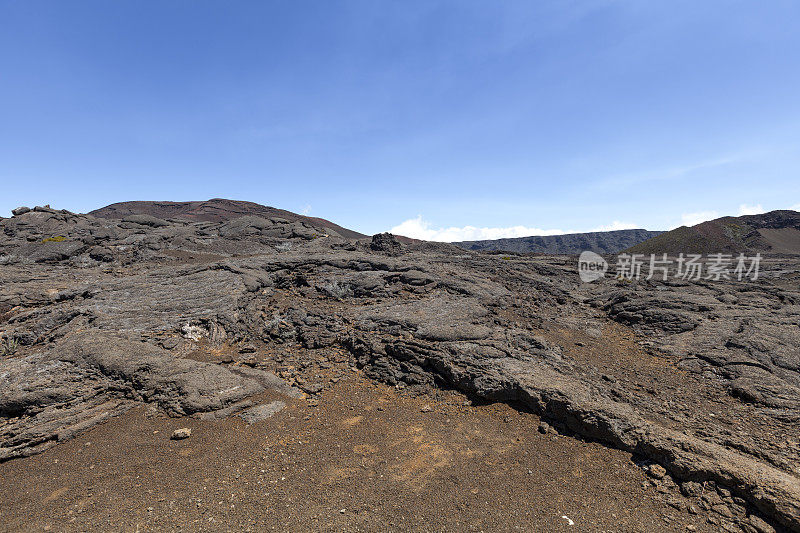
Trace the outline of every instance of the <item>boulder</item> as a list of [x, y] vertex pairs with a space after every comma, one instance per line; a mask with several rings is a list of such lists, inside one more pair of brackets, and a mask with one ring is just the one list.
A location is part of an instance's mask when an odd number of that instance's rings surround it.
[[397, 240], [395, 236], [390, 233], [381, 233], [373, 236], [370, 245], [370, 249], [374, 251], [387, 253], [393, 255], [401, 253], [402, 249], [402, 244]]

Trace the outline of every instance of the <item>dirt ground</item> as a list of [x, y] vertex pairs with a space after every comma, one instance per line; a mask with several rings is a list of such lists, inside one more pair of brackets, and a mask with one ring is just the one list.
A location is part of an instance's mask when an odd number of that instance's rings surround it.
[[[540, 434], [538, 417], [503, 404], [473, 405], [462, 395], [445, 391], [417, 397], [370, 381], [355, 372], [323, 391], [318, 406], [305, 400], [290, 400], [288, 407], [270, 419], [250, 425], [235, 417], [223, 420], [170, 419], [146, 407], [138, 407], [44, 453], [0, 464], [0, 528], [4, 531], [267, 531], [692, 531], [715, 531], [701, 517], [678, 512], [667, 506], [629, 454], [554, 433]], [[192, 437], [178, 441], [169, 440], [173, 429], [191, 427]]]

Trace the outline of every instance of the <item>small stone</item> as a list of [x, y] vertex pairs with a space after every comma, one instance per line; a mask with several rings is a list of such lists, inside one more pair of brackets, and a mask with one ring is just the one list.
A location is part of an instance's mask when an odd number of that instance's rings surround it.
[[662, 466], [658, 464], [652, 464], [648, 469], [648, 475], [656, 479], [663, 479], [666, 474], [666, 469]]
[[425, 405], [421, 408], [421, 412], [426, 413], [433, 411], [430, 405]]
[[690, 524], [686, 526], [687, 531], [695, 531], [697, 530], [696, 526]]
[[680, 486], [681, 493], [689, 497], [694, 497], [698, 496], [703, 492], [703, 488], [701, 484], [696, 482], [690, 481], [686, 481], [688, 482], [681, 483]]
[[180, 428], [175, 430], [174, 430], [171, 436], [171, 440], [180, 440], [185, 439], [191, 436], [191, 428]]
[[545, 422], [544, 423], [543, 421], [539, 423], [538, 429], [539, 433], [544, 434], [548, 434], [551, 430], [551, 426]]
[[316, 394], [320, 392], [324, 389], [324, 385], [320, 383], [300, 383], [298, 379], [298, 383], [303, 391], [309, 394]]

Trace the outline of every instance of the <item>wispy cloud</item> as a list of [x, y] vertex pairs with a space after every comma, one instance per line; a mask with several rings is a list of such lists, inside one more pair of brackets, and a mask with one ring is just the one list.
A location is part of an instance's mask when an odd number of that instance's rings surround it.
[[302, 208], [301, 213], [301, 214], [306, 216], [309, 215], [312, 209], [311, 205], [309, 204], [307, 204]]
[[721, 156], [684, 165], [657, 169], [653, 169], [641, 172], [612, 176], [597, 183], [602, 187], [615, 186], [627, 186], [656, 181], [677, 180], [691, 175], [697, 172], [722, 167], [750, 159], [756, 155], [756, 153], [741, 154]]
[[[507, 227], [481, 227], [471, 226], [440, 228], [434, 227], [420, 215], [391, 228], [390, 233], [429, 241], [446, 242], [451, 242], [481, 240], [487, 240], [533, 236], [560, 235], [570, 233], [579, 233], [575, 230], [546, 229], [522, 226], [522, 225]], [[610, 224], [604, 225], [587, 230], [591, 232], [610, 231], [637, 228], [641, 226], [628, 222], [614, 221]]]
[[796, 211], [800, 211], [800, 203], [799, 203], [790, 207], [789, 209]]
[[700, 211], [702, 212], [685, 213], [681, 215], [682, 225], [687, 226], [693, 226], [699, 223], [719, 218], [720, 214], [716, 211]]
[[746, 215], [753, 215], [760, 214], [765, 212], [761, 204], [753, 205], [741, 204], [739, 207], [738, 214], [739, 216]]

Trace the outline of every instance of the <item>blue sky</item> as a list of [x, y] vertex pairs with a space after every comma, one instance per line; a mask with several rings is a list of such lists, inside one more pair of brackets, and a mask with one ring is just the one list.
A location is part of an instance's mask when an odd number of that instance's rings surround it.
[[368, 234], [391, 229], [433, 239], [494, 237], [632, 226], [660, 230], [718, 215], [800, 206], [800, 1], [467, 1], [243, 1], [74, 1], [0, 0], [0, 216], [19, 204], [43, 204], [83, 212], [124, 199], [193, 200], [220, 197], [249, 200], [326, 218]]

